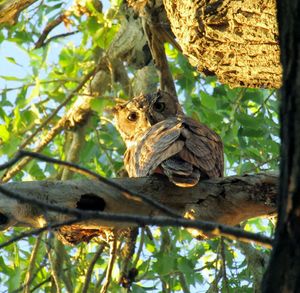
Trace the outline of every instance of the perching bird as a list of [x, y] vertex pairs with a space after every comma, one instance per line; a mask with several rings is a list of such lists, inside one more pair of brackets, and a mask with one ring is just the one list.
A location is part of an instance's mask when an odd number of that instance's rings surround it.
[[184, 115], [180, 105], [175, 97], [166, 92], [159, 91], [151, 95], [142, 95], [134, 98], [129, 102], [119, 105], [114, 108], [114, 113], [116, 121], [116, 125], [122, 137], [126, 144], [127, 149], [124, 156], [124, 165], [130, 177], [142, 177], [150, 175], [154, 173], [160, 173], [168, 176], [169, 180], [178, 186], [185, 187], [191, 187], [197, 184], [200, 178], [222, 177], [224, 165], [223, 152], [223, 145], [219, 136], [212, 130], [205, 125], [191, 118]]

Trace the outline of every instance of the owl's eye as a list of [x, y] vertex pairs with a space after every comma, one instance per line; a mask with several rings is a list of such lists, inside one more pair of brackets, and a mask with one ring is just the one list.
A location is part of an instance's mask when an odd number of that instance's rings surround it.
[[137, 120], [138, 116], [136, 112], [131, 112], [127, 117], [128, 120], [133, 122]]
[[154, 110], [158, 112], [162, 112], [165, 108], [165, 103], [161, 102], [155, 102], [153, 106]]

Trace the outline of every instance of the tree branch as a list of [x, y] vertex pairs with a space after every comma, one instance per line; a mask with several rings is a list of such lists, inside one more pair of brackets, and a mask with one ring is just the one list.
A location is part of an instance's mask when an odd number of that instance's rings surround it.
[[46, 46], [52, 41], [57, 39], [66, 37], [79, 33], [79, 32], [80, 31], [76, 30], [71, 32], [59, 34], [51, 37], [41, 45], [41, 47], [45, 47]]
[[0, 213], [2, 221], [0, 229], [5, 229], [12, 226], [19, 225], [35, 227], [42, 227], [48, 224], [66, 221], [75, 216], [80, 222], [76, 224], [76, 227], [83, 230], [90, 229], [121, 228], [139, 225], [178, 226], [195, 229], [192, 234], [199, 238], [205, 231], [215, 236], [223, 235], [232, 239], [248, 242], [252, 241], [270, 247], [272, 242], [270, 238], [261, 235], [248, 232], [227, 225], [236, 225], [242, 221], [253, 217], [274, 214], [276, 210], [277, 184], [277, 177], [263, 174], [256, 175], [236, 176], [224, 178], [219, 178], [202, 181], [196, 186], [192, 188], [180, 188], [173, 185], [164, 178], [155, 176], [146, 178], [120, 178], [111, 180], [127, 189], [146, 196], [158, 202], [175, 210], [186, 217], [198, 219], [192, 220], [179, 218], [161, 217], [164, 213], [158, 209], [142, 201], [137, 201], [130, 198], [124, 198], [121, 191], [95, 180], [65, 181], [47, 181], [10, 183], [0, 186]]
[[30, 291], [30, 285], [33, 280], [32, 276], [33, 278], [34, 273], [33, 273], [36, 260], [39, 248], [42, 238], [42, 234], [40, 234], [37, 238], [31, 254], [29, 262], [29, 267], [26, 273], [24, 282], [24, 284], [25, 282], [24, 293], [29, 293]]
[[86, 272], [84, 285], [83, 286], [82, 293], [88, 293], [89, 286], [91, 281], [93, 270], [95, 265], [105, 248], [105, 245], [103, 244], [101, 245], [100, 245], [95, 253], [95, 254], [90, 263]]
[[[67, 121], [72, 120], [77, 116], [81, 116], [83, 111], [88, 112], [90, 109], [89, 103], [90, 99], [86, 98], [86, 99], [77, 100], [80, 102], [75, 103], [73, 107], [67, 112], [39, 143], [34, 150], [35, 152], [39, 152], [46, 147], [53, 138], [64, 128]], [[55, 116], [82, 88], [91, 77], [96, 73], [99, 68], [97, 66], [87, 74], [81, 81], [75, 89], [70, 92], [65, 99], [40, 125], [22, 144], [19, 149], [22, 149], [44, 128]], [[17, 163], [17, 165], [6, 171], [6, 172], [2, 177], [1, 182], [6, 182], [10, 179], [26, 165], [32, 158], [28, 157]]]
[[[78, 165], [71, 162], [59, 160], [38, 153], [22, 150], [20, 150], [15, 156], [14, 158], [0, 166], [0, 170], [10, 167], [19, 161], [23, 157], [35, 158], [45, 162], [57, 164], [68, 167], [69, 169], [74, 170], [79, 173], [94, 178], [92, 179], [97, 179], [102, 182], [120, 191], [125, 198], [129, 198], [133, 200], [141, 200], [153, 206], [171, 216], [180, 217], [180, 215], [156, 201], [141, 194], [131, 191], [117, 183], [94, 172], [84, 167]], [[30, 203], [41, 205], [43, 206], [43, 203], [36, 201]]]
[[116, 259], [117, 245], [117, 239], [114, 237], [115, 238], [110, 241], [110, 256], [106, 271], [104, 282], [100, 291], [100, 293], [105, 293], [107, 292], [111, 281], [114, 264]]
[[38, 40], [35, 44], [35, 49], [39, 48], [43, 46], [44, 46], [44, 42], [48, 35], [51, 31], [52, 30], [57, 26], [63, 22], [63, 21], [66, 16], [63, 12], [61, 15], [60, 15], [55, 19], [47, 24], [43, 31]]

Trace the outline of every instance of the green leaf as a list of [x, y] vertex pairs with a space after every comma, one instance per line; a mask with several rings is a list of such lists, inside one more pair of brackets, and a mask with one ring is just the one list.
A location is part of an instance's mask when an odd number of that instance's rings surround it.
[[251, 172], [252, 173], [256, 171], [257, 169], [255, 164], [250, 162], [247, 162], [243, 164], [242, 165], [240, 169], [239, 174], [243, 174]]
[[16, 106], [13, 112], [14, 112], [13, 128], [13, 132], [18, 132], [21, 122], [21, 118], [20, 111], [18, 106]]
[[14, 64], [17, 65], [21, 66], [21, 65], [17, 63], [13, 57], [5, 57], [9, 62]]
[[158, 260], [153, 264], [153, 268], [159, 275], [163, 276], [171, 273], [175, 270], [175, 266], [176, 262], [175, 256], [169, 255], [160, 255]]
[[267, 130], [262, 127], [260, 129], [256, 128], [245, 127], [241, 127], [240, 130], [239, 134], [240, 136], [253, 137], [261, 137], [265, 135]]
[[[186, 258], [180, 257], [177, 261], [177, 265], [178, 269], [188, 277], [189, 275], [193, 275], [194, 273], [194, 265], [192, 261]], [[189, 281], [192, 282], [192, 280]]]
[[40, 93], [40, 81], [38, 77], [36, 77], [35, 80], [35, 85], [30, 94], [28, 98], [27, 99], [27, 104], [29, 104], [32, 100], [34, 98], [39, 97]]
[[96, 17], [90, 17], [87, 21], [87, 28], [91, 34], [95, 34], [102, 26], [102, 25], [98, 23], [98, 21]]
[[149, 241], [146, 245], [147, 250], [152, 253], [155, 252], [156, 249], [154, 244], [153, 243], [149, 243]]
[[[145, 289], [142, 287], [138, 285], [133, 283], [132, 286], [132, 292], [137, 293], [145, 293], [150, 292], [146, 289]], [[152, 287], [151, 290], [153, 289]]]
[[215, 110], [216, 108], [216, 101], [214, 97], [202, 91], [200, 93], [201, 99], [201, 103], [206, 107], [211, 110]]
[[4, 125], [0, 125], [0, 137], [3, 142], [7, 142], [9, 140], [10, 136], [10, 134], [6, 126]]
[[256, 118], [254, 116], [250, 116], [244, 113], [237, 113], [235, 116], [235, 117], [242, 125], [246, 126], [250, 126], [250, 127], [252, 126], [254, 126], [252, 127], [257, 126]]
[[25, 81], [25, 79], [23, 78], [19, 78], [15, 76], [5, 76], [1, 75], [0, 78], [5, 79], [3, 80], [14, 81], [18, 81], [22, 82], [20, 81]]
[[93, 99], [91, 102], [91, 109], [97, 112], [102, 114], [104, 110], [108, 105], [112, 105], [111, 101], [110, 101], [106, 99], [100, 98], [96, 98], [98, 99]]
[[252, 90], [251, 89], [247, 89], [243, 96], [242, 101], [246, 101], [251, 100], [255, 102], [256, 104], [261, 105], [263, 103], [264, 99], [264, 95], [262, 91]]

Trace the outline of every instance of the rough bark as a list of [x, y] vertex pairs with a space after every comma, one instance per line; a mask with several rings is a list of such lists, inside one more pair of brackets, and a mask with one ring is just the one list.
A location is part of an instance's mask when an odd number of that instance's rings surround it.
[[[155, 176], [146, 178], [122, 178], [113, 180], [128, 189], [150, 197], [174, 210], [185, 217], [211, 221], [229, 225], [236, 225], [245, 220], [254, 217], [273, 214], [275, 210], [277, 193], [277, 176], [261, 175], [237, 176], [201, 181], [198, 185], [192, 188], [179, 188], [170, 183], [164, 178]], [[124, 213], [137, 216], [157, 216], [165, 214], [147, 203], [129, 198], [125, 198], [120, 191], [98, 181], [80, 180], [82, 181], [51, 181], [8, 183], [3, 185], [6, 189], [21, 194], [29, 199], [38, 199], [61, 207], [70, 208], [90, 209], [98, 211], [120, 214]], [[60, 221], [65, 221], [75, 216], [62, 214], [39, 207], [29, 202], [21, 202], [0, 194], [0, 210], [1, 220], [0, 229], [3, 230], [13, 226], [20, 225], [34, 227], [39, 227]], [[121, 228], [130, 226], [125, 222], [110, 222], [98, 219], [90, 219], [64, 229], [74, 229], [83, 231], [100, 231], [100, 227]]]
[[299, 1], [295, 0], [284, 0], [282, 1], [277, 1], [278, 9], [278, 18], [281, 54], [281, 59], [283, 67], [283, 77], [282, 98], [280, 118], [281, 124], [281, 138], [282, 142], [281, 149], [280, 192], [279, 199], [279, 216], [276, 234], [275, 246], [273, 250], [271, 260], [263, 282], [263, 292], [300, 292], [300, 185], [300, 82], [300, 69], [299, 65], [300, 43], [299, 26], [300, 28], [300, 10]]
[[0, 26], [1, 24], [8, 25], [14, 25], [17, 21], [18, 16], [20, 12], [35, 2], [37, 1], [35, 0], [8, 0], [1, 3], [0, 4]]
[[[164, 7], [161, 0], [150, 1], [129, 1], [130, 4], [140, 11], [140, 16], [153, 15], [154, 24], [161, 37], [161, 42], [167, 41], [176, 47], [178, 43], [192, 65], [197, 67], [198, 71], [207, 75], [216, 75], [220, 81], [233, 87], [241, 86], [250, 87], [279, 88], [281, 84], [281, 68], [279, 60], [278, 32], [277, 28], [275, 0], [251, 0], [219, 1], [215, 0], [205, 1], [163, 0]], [[14, 24], [20, 11], [36, 1], [30, 0], [6, 1], [0, 7], [0, 23]], [[177, 43], [170, 30], [170, 26], [176, 37]], [[164, 16], [167, 11], [168, 19]], [[133, 56], [139, 58], [138, 53]], [[146, 4], [146, 10], [143, 9]]]
[[212, 0], [206, 1], [164, 0], [165, 8], [170, 21], [172, 30], [175, 35], [180, 46], [192, 65], [197, 67], [198, 71], [208, 75], [216, 75], [220, 81], [233, 87], [243, 86], [248, 87], [279, 88], [281, 83], [281, 69], [279, 58], [278, 33], [277, 29], [275, 0], [248, 0], [222, 1]]

